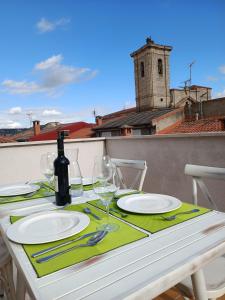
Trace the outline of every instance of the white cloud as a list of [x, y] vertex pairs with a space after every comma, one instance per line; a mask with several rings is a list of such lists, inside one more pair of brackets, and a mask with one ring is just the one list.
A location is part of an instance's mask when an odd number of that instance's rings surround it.
[[9, 114], [15, 115], [16, 114], [21, 114], [22, 110], [22, 108], [20, 107], [13, 107], [9, 110]]
[[43, 111], [42, 114], [44, 116], [57, 116], [62, 114], [62, 113], [54, 109], [47, 109]]
[[70, 19], [66, 18], [62, 18], [55, 21], [50, 21], [44, 18], [42, 18], [36, 25], [37, 28], [39, 33], [43, 33], [50, 32], [54, 31], [57, 27], [65, 27], [69, 22], [70, 24]]
[[43, 87], [39, 86], [38, 84], [34, 82], [22, 81], [18, 81], [7, 79], [2, 82], [2, 86], [6, 89], [6, 91], [12, 94], [24, 94], [24, 95], [28, 94], [32, 94], [45, 91], [44, 90]]
[[218, 81], [218, 78], [214, 76], [208, 76], [206, 79], [207, 81], [212, 82]]
[[223, 91], [219, 92], [218, 91], [215, 95], [215, 98], [218, 98], [225, 97], [225, 88]]
[[61, 54], [57, 55], [55, 55], [49, 58], [44, 61], [40, 62], [39, 63], [35, 65], [35, 70], [44, 70], [48, 69], [53, 68], [58, 65], [59, 65], [62, 60], [63, 60], [63, 58]]
[[20, 122], [18, 122], [11, 120], [0, 120], [0, 128], [7, 128], [11, 129], [16, 128], [21, 128], [22, 126]]
[[76, 67], [62, 64], [63, 57], [60, 53], [59, 55], [54, 55], [47, 59], [36, 64], [34, 67], [35, 74], [37, 75], [39, 80], [33, 81], [29, 81], [25, 80], [21, 81], [17, 81], [9, 79], [4, 80], [1, 84], [5, 89], [6, 92], [13, 94], [29, 95], [37, 93], [45, 93], [52, 96], [56, 94], [56, 90], [60, 87], [68, 84], [72, 84], [91, 79], [97, 75], [97, 71], [93, 71], [88, 68]]
[[223, 74], [225, 74], [225, 65], [221, 65], [219, 68], [219, 71]]

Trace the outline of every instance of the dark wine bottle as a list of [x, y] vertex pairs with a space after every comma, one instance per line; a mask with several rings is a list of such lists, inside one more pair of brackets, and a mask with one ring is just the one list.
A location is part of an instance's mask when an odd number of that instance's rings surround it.
[[57, 140], [58, 156], [55, 160], [54, 163], [55, 188], [56, 204], [56, 205], [61, 206], [63, 206], [71, 202], [70, 188], [69, 181], [68, 171], [68, 167], [70, 163], [68, 159], [65, 157], [64, 152], [64, 137], [68, 136], [68, 131], [59, 131]]

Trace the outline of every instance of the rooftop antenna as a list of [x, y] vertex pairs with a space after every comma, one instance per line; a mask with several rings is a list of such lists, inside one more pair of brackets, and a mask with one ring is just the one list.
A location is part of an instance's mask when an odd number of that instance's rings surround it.
[[92, 113], [94, 117], [95, 120], [96, 116], [96, 109], [94, 108], [92, 112]]
[[32, 127], [32, 119], [33, 113], [31, 112], [26, 113], [27, 117], [28, 116], [30, 123], [30, 127]]
[[191, 87], [192, 79], [192, 67], [196, 61], [195, 60], [193, 61], [189, 64], [190, 72], [190, 76], [189, 83]]

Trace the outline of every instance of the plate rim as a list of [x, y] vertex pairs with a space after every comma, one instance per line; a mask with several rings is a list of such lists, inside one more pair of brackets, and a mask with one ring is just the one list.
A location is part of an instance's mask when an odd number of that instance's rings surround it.
[[[117, 202], [118, 207], [126, 211], [135, 213], [140, 214], [160, 214], [170, 212], [175, 210], [181, 207], [182, 205], [182, 201], [177, 198], [176, 197], [165, 194], [147, 193], [143, 194], [134, 194], [125, 196], [120, 198]], [[149, 196], [147, 195], [164, 196], [169, 197], [175, 199], [178, 203], [177, 207], [175, 207], [171, 209], [164, 210], [160, 212], [153, 212], [155, 211], [147, 212], [143, 212], [131, 210], [129, 210], [121, 206], [120, 206], [122, 201], [123, 202], [132, 197], [136, 197], [135, 198], [142, 196], [142, 197]]]
[[[9, 240], [20, 244], [31, 244], [29, 245], [36, 244], [43, 244], [51, 242], [58, 241], [79, 233], [85, 229], [86, 228], [87, 228], [90, 223], [90, 217], [85, 214], [81, 212], [76, 211], [58, 210], [58, 212], [56, 208], [56, 210], [48, 210], [30, 214], [30, 215], [24, 217], [12, 224], [7, 228], [6, 234]], [[63, 214], [67, 214], [71, 216], [74, 215], [82, 216], [84, 218], [83, 222], [85, 223], [78, 226], [76, 227], [80, 228], [71, 232], [72, 229], [70, 229], [69, 233], [63, 235], [65, 236], [56, 237], [57, 233], [51, 238], [45, 238], [45, 240], [39, 241], [34, 241], [31, 237], [30, 241], [28, 240], [23, 239], [23, 237], [19, 239], [17, 235], [15, 238], [15, 232], [13, 237], [10, 232], [16, 230], [13, 228], [23, 225], [23, 223], [32, 219], [36, 216], [36, 217], [44, 215], [55, 214], [53, 213]]]
[[[25, 184], [27, 183], [20, 183], [18, 184], [8, 185], [4, 185], [0, 186], [0, 197], [4, 197], [19, 196], [25, 195], [39, 190], [40, 188], [41, 187], [37, 184], [31, 183]], [[32, 188], [34, 188], [28, 192], [18, 193], [20, 194], [16, 193], [5, 195], [1, 194], [1, 189], [4, 188], [8, 188], [6, 187], [10, 188], [10, 187], [12, 188], [17, 186], [28, 186]]]

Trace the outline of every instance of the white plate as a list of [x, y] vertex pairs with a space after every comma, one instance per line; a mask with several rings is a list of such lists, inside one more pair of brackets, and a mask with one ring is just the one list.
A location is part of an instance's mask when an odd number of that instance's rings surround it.
[[88, 226], [90, 222], [90, 220], [88, 216], [82, 213], [74, 211], [54, 210], [56, 211], [50, 211], [40, 212], [23, 218], [13, 224], [8, 228], [7, 233], [8, 238], [13, 241], [18, 243], [29, 244], [40, 244], [60, 240], [76, 234], [80, 232]]
[[1, 186], [0, 189], [0, 197], [7, 196], [12, 196], [23, 195], [31, 193], [36, 191], [40, 189], [40, 186], [33, 184], [19, 184], [17, 185], [11, 185]]
[[182, 204], [180, 200], [171, 196], [159, 194], [134, 194], [136, 195], [131, 195], [122, 197], [122, 198], [117, 201], [117, 205], [124, 210], [136, 213], [145, 214], [157, 214], [172, 211], [179, 208]]

